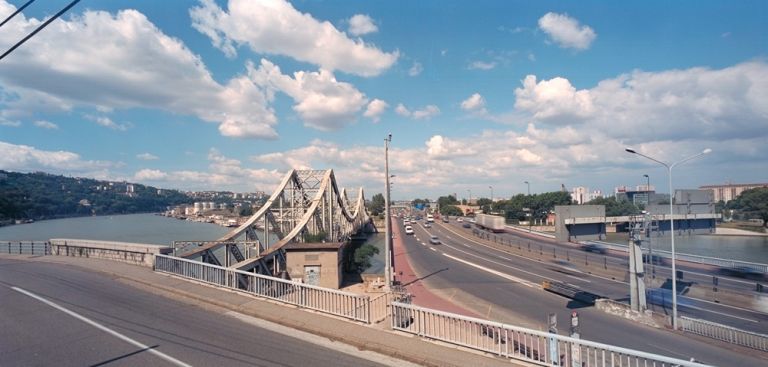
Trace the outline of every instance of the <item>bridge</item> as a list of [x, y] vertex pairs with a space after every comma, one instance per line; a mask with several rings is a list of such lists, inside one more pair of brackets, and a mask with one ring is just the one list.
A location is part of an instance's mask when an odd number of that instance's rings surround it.
[[363, 231], [376, 231], [366, 210], [364, 192], [362, 188], [358, 189], [356, 197], [352, 201], [348, 196], [346, 189], [339, 190], [333, 170], [327, 170], [292, 170], [286, 174], [279, 185], [262, 207], [242, 224], [217, 240], [199, 243], [189, 251], [184, 252], [181, 256], [188, 259], [266, 275], [277, 275], [285, 270], [285, 254], [283, 247], [290, 243], [301, 242], [343, 242]]

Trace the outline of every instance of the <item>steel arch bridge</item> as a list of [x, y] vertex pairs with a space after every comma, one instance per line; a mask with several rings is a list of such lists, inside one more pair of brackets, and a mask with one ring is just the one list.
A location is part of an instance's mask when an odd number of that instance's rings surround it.
[[[345, 189], [339, 190], [333, 170], [292, 170], [286, 174], [278, 187], [262, 207], [242, 224], [217, 240], [199, 243], [197, 248], [181, 256], [183, 257], [223, 266], [270, 275], [278, 275], [285, 267], [285, 256], [283, 246], [293, 242], [342, 242], [365, 230], [371, 231], [375, 230], [371, 219], [365, 207], [365, 199], [363, 189], [359, 188], [356, 199], [350, 200]], [[260, 239], [257, 229], [263, 233]]]

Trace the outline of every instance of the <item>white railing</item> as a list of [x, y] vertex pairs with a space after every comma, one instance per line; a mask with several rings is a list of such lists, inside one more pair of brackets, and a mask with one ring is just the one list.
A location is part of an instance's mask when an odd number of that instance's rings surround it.
[[155, 255], [155, 271], [168, 273], [218, 286], [232, 289], [281, 302], [346, 318], [367, 323], [371, 322], [371, 307], [369, 297], [341, 291], [314, 286], [262, 275], [165, 255]]
[[606, 367], [617, 366], [653, 366], [662, 367], [673, 366], [700, 367], [706, 365], [603, 344], [544, 332], [425, 308], [401, 303], [393, 302], [391, 309], [392, 328], [408, 333], [494, 354], [503, 357], [527, 361], [540, 365], [579, 366], [587, 367], [594, 366]]
[[760, 334], [747, 331], [716, 323], [702, 320], [685, 317], [679, 317], [681, 329], [684, 331], [723, 341], [730, 343], [768, 352], [768, 335]]

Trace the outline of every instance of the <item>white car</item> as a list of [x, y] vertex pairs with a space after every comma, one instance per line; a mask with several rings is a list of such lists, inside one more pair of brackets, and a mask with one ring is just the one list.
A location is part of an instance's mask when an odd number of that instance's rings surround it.
[[441, 243], [441, 242], [437, 236], [432, 235], [429, 240], [430, 244], [437, 245]]
[[457, 220], [457, 222], [463, 222], [463, 218], [462, 217], [458, 217]]
[[406, 226], [405, 227], [405, 231], [406, 235], [413, 235], [414, 233], [414, 232], [413, 228], [409, 225], [408, 225]]

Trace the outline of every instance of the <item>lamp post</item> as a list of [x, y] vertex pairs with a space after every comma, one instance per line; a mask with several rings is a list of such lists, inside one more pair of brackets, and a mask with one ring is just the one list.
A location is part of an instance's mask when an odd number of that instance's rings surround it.
[[[655, 262], [653, 256], [651, 238], [651, 233], [649, 233], [653, 230], [649, 227], [645, 235], [647, 239], [648, 243], [648, 261], [651, 266], [651, 273], [652, 279], [655, 279]], [[648, 213], [646, 217], [651, 218], [651, 214], [648, 210], [648, 206], [650, 205], [650, 183], [648, 174], [644, 174], [643, 177], [645, 177], [647, 182], [645, 191], [646, 193], [646, 209], [645, 213]]]
[[390, 185], [390, 178], [388, 166], [388, 152], [392, 137], [391, 133], [384, 139], [385, 145], [385, 226], [386, 230], [385, 247], [385, 291], [389, 291], [391, 289], [392, 281], [392, 239], [391, 216]]
[[472, 197], [471, 193], [471, 189], [467, 189], [469, 197], [468, 202], [467, 200], [467, 205], [470, 206], [471, 206], [471, 201]]
[[670, 226], [670, 234], [672, 265], [672, 297], [673, 311], [672, 322], [673, 330], [677, 330], [677, 306], [676, 283], [676, 266], [675, 255], [674, 226], [673, 195], [674, 195], [672, 187], [672, 169], [677, 165], [693, 159], [711, 152], [711, 149], [708, 148], [697, 154], [693, 155], [671, 164], [666, 163], [638, 152], [633, 149], [627, 148], [624, 151], [638, 155], [662, 165], [667, 169], [668, 173], [669, 194]]
[[492, 206], [494, 201], [493, 188], [493, 186], [489, 186], [491, 194], [490, 201], [491, 199], [491, 204], [489, 206], [489, 215], [492, 210]]
[[[533, 232], [532, 231], [532, 223], [533, 215], [529, 210], [529, 233]], [[530, 197], [530, 184], [528, 181], [524, 181], [524, 182], [527, 186], [527, 196]]]

